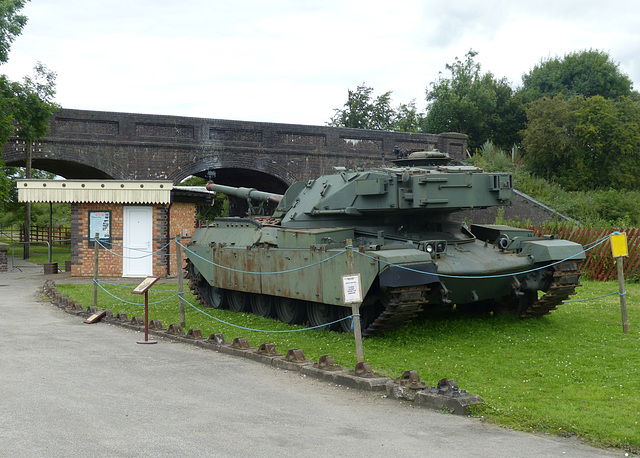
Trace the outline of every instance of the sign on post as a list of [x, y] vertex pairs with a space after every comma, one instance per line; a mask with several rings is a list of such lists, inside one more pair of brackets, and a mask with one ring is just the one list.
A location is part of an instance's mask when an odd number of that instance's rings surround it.
[[623, 333], [629, 334], [626, 301], [626, 296], [623, 264], [625, 256], [628, 256], [628, 251], [626, 235], [625, 233], [616, 232], [610, 235], [612, 254], [616, 261], [617, 275], [618, 276], [621, 311], [623, 326]]
[[361, 328], [360, 313], [359, 309], [362, 301], [362, 290], [360, 278], [360, 274], [354, 272], [353, 246], [351, 239], [346, 239], [346, 248], [348, 275], [342, 275], [343, 289], [343, 300], [345, 304], [351, 303], [352, 313], [352, 322], [354, 338], [356, 346], [356, 357], [358, 363], [364, 363], [364, 359]]
[[354, 303], [358, 303], [362, 302], [362, 291], [360, 279], [360, 274], [354, 274], [350, 275], [342, 275], [343, 291], [343, 302], [346, 304]]
[[626, 233], [613, 233], [610, 237], [612, 252], [613, 257], [628, 256], [628, 251]]
[[136, 342], [139, 344], [155, 344], [158, 342], [153, 340], [151, 342], [148, 338], [148, 291], [159, 279], [159, 277], [153, 277], [151, 276], [146, 278], [137, 286], [132, 290], [132, 294], [144, 294], [145, 300], [145, 340]]

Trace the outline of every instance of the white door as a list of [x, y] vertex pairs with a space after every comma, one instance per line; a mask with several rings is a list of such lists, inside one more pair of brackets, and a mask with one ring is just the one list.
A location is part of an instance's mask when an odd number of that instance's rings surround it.
[[123, 277], [144, 277], [153, 275], [152, 235], [153, 217], [152, 207], [142, 206], [125, 206], [123, 210]]

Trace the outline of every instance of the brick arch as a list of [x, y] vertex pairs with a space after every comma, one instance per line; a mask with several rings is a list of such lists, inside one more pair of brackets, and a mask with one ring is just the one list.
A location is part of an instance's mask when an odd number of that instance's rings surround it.
[[219, 184], [226, 184], [237, 186], [257, 187], [252, 178], [264, 177], [263, 182], [265, 191], [281, 193], [293, 183], [298, 180], [296, 176], [288, 170], [264, 156], [228, 153], [224, 155], [214, 155], [197, 160], [177, 170], [168, 177], [176, 184], [191, 175], [204, 176], [207, 170], [217, 171]]
[[[126, 171], [128, 164], [118, 162], [92, 149], [92, 144], [86, 143], [75, 143], [71, 145], [64, 145], [54, 142], [50, 142], [43, 148], [44, 141], [35, 143], [32, 155], [32, 167], [52, 173], [68, 179], [129, 179]], [[7, 166], [25, 167], [25, 146], [23, 141], [19, 140], [13, 144], [14, 148], [5, 148], [3, 152], [3, 158]], [[46, 148], [46, 152], [41, 151]]]

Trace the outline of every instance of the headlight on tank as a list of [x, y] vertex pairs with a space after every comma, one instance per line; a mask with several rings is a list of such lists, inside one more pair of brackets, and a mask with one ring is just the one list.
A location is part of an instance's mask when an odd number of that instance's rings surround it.
[[446, 241], [431, 241], [427, 242], [424, 242], [421, 244], [422, 250], [430, 254], [439, 254], [443, 253], [446, 249], [447, 244]]

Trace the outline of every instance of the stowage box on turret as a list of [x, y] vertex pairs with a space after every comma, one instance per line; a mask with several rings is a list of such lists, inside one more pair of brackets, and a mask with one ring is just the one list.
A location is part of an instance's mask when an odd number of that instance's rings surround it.
[[[250, 189], [208, 184], [208, 189], [247, 199], [254, 202], [279, 202], [273, 215], [219, 218], [194, 233], [187, 250], [190, 285], [201, 301], [209, 306], [272, 316], [289, 323], [305, 323], [320, 326], [351, 315], [351, 305], [344, 302], [342, 276], [359, 273], [362, 292], [360, 318], [364, 335], [371, 335], [406, 325], [423, 309], [442, 306], [516, 314], [522, 317], [534, 317], [548, 314], [571, 295], [579, 284], [580, 266], [585, 257], [582, 245], [550, 236], [537, 237], [529, 230], [499, 225], [466, 225], [452, 221], [451, 214], [458, 211], [511, 204], [513, 192], [512, 176], [507, 173], [486, 173], [474, 166], [452, 164], [447, 154], [432, 151], [414, 153], [390, 166], [364, 171], [339, 170], [314, 180], [295, 183], [281, 196]], [[350, 319], [333, 326], [350, 331]]]

